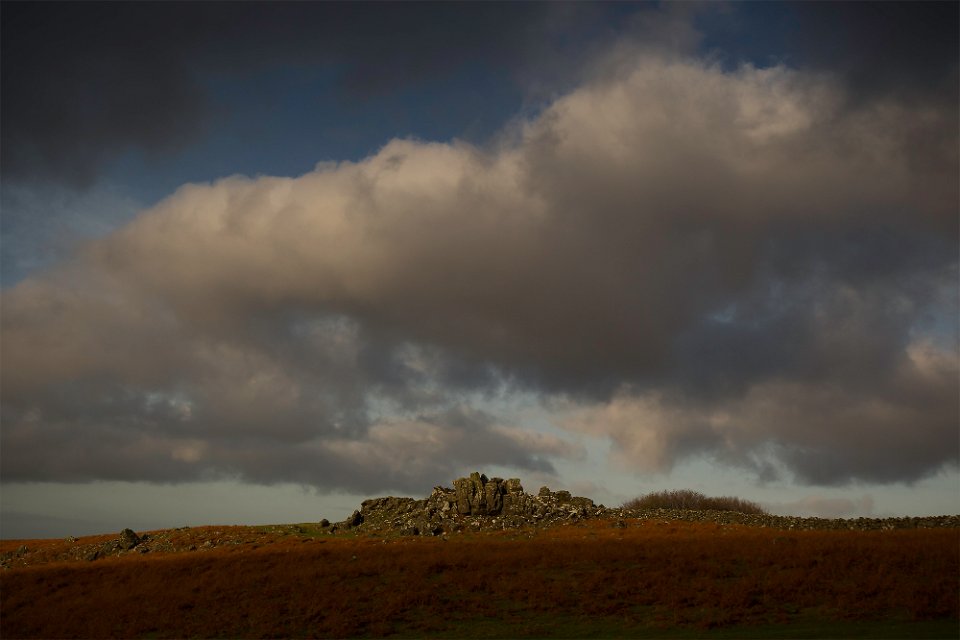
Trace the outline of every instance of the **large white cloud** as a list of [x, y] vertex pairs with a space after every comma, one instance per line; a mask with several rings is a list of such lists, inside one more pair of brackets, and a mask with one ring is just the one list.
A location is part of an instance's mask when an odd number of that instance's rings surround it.
[[[300, 178], [232, 177], [207, 185], [187, 185], [118, 231], [80, 247], [75, 257], [2, 293], [3, 475], [13, 479], [118, 478], [171, 479], [227, 473], [262, 482], [293, 480], [342, 489], [422, 483], [425, 471], [504, 461], [533, 469], [549, 468], [549, 456], [579, 456], [576, 445], [540, 438], [461, 409], [473, 393], [506, 388], [569, 398], [587, 411], [566, 426], [616, 439], [624, 462], [662, 469], [678, 456], [714, 450], [739, 463], [752, 452], [767, 451], [811, 482], [911, 479], [956, 461], [955, 432], [956, 352], [923, 346], [939, 329], [923, 319], [956, 315], [956, 297], [941, 293], [956, 279], [956, 142], [931, 135], [956, 115], [885, 101], [851, 107], [835, 79], [778, 68], [725, 70], [695, 61], [644, 57], [600, 75], [486, 146], [395, 139], [361, 163], [324, 164]], [[828, 471], [813, 471], [811, 456], [824, 461]], [[385, 469], [385, 454], [406, 464]], [[939, 363], [925, 375], [920, 361]]]

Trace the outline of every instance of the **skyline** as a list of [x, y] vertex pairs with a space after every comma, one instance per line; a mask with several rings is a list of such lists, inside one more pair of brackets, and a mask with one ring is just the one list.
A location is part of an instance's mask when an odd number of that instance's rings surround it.
[[3, 537], [98, 532], [136, 521], [141, 528], [203, 523], [204, 514], [241, 523], [340, 519], [367, 496], [421, 494], [475, 470], [568, 490], [610, 504], [658, 489], [686, 488], [758, 501], [775, 512], [830, 516], [960, 513], [958, 350], [958, 55], [956, 3], [762, 4], [218, 4], [3, 3], [2, 302], [0, 309]]

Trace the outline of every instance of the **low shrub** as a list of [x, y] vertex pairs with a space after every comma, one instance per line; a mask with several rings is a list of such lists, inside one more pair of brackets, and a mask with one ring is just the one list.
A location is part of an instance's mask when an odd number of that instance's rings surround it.
[[709, 497], [695, 491], [685, 489], [680, 490], [652, 492], [625, 502], [622, 507], [630, 509], [674, 509], [728, 511], [750, 514], [763, 514], [767, 513], [759, 504], [735, 497]]

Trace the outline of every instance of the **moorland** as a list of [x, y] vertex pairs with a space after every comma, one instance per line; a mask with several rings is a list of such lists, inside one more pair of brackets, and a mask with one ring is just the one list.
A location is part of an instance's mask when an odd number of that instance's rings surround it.
[[269, 527], [203, 527], [146, 534], [169, 549], [144, 553], [134, 549], [94, 561], [69, 557], [72, 549], [101, 545], [116, 535], [68, 540], [2, 541], [0, 554], [27, 547], [30, 561], [0, 573], [0, 633], [4, 638], [447, 637], [958, 637], [960, 584], [959, 533], [954, 528], [881, 531], [783, 531], [753, 527], [677, 521], [636, 520], [613, 522], [597, 520], [535, 531], [469, 532], [449, 537], [371, 537], [354, 534], [330, 535], [308, 525]]
[[537, 526], [486, 527], [466, 526], [432, 535], [315, 523], [269, 526], [210, 526], [52, 540], [0, 540], [0, 634], [4, 638], [253, 638], [276, 637], [503, 638], [507, 637], [768, 638], [957, 638], [960, 633], [960, 527], [851, 529], [838, 527], [803, 530], [710, 521], [689, 512], [690, 517], [588, 517]]

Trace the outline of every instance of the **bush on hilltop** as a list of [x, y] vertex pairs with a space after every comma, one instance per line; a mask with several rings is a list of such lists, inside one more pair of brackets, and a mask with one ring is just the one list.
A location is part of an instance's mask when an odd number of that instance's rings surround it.
[[680, 490], [652, 492], [625, 502], [622, 507], [630, 509], [671, 509], [729, 511], [747, 514], [763, 514], [767, 513], [759, 504], [735, 497], [708, 497], [699, 492], [685, 489]]

